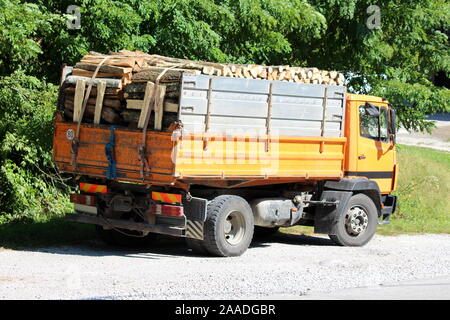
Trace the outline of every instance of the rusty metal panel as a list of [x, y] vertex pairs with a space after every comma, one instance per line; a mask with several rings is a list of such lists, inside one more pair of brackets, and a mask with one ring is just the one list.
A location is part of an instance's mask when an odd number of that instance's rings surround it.
[[[139, 160], [138, 147], [142, 140], [142, 132], [125, 128], [115, 128], [115, 140], [114, 155], [116, 162], [118, 180], [147, 182], [155, 180], [164, 183], [169, 183], [173, 182], [173, 175], [174, 165], [171, 157], [173, 144], [170, 133], [150, 131], [147, 134], [146, 144], [147, 148], [146, 157], [150, 166], [150, 170], [144, 179], [141, 178], [140, 173], [141, 164]], [[71, 130], [76, 131], [76, 123], [60, 122], [55, 122], [55, 128], [53, 146], [53, 160], [62, 171], [72, 173], [90, 175], [100, 177], [106, 177], [106, 173], [108, 166], [108, 160], [105, 153], [105, 146], [110, 140], [110, 126], [98, 126], [86, 124], [81, 125], [79, 141], [80, 141], [77, 158], [77, 167], [71, 166]]]

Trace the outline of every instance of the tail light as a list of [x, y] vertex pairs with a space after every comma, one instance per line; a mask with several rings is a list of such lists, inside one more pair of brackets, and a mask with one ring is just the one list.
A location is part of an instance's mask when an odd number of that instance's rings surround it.
[[96, 196], [87, 195], [81, 194], [71, 194], [70, 197], [70, 202], [75, 203], [73, 204], [78, 204], [90, 206], [96, 206]]
[[171, 216], [183, 216], [183, 207], [179, 206], [166, 205], [156, 204], [152, 204], [151, 207], [151, 213], [153, 214]]

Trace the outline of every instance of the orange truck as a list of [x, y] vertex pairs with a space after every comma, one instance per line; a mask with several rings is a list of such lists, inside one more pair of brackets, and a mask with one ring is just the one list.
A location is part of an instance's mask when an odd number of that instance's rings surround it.
[[255, 233], [269, 234], [283, 227], [302, 225], [314, 227], [314, 233], [327, 234], [339, 246], [362, 246], [372, 239], [378, 225], [387, 224], [396, 207], [396, 197], [390, 194], [396, 187], [398, 172], [395, 143], [395, 112], [386, 99], [372, 96], [348, 94], [344, 86], [309, 84], [201, 75], [183, 75], [181, 82], [177, 121], [164, 130], [140, 129], [102, 124], [77, 123], [56, 112], [54, 126], [53, 160], [62, 172], [73, 174], [79, 183], [79, 193], [70, 196], [76, 212], [66, 215], [70, 220], [93, 224], [102, 239], [111, 244], [147, 241], [157, 233], [186, 238], [188, 247], [196, 252], [219, 256], [238, 256], [246, 251]]

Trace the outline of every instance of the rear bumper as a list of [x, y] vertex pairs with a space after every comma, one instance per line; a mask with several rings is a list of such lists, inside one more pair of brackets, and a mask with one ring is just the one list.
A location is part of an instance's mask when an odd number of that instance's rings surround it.
[[94, 216], [85, 214], [74, 213], [76, 214], [66, 214], [66, 220], [78, 222], [98, 225], [111, 228], [116, 228], [146, 232], [154, 233], [163, 234], [180, 237], [185, 237], [186, 229], [181, 227], [168, 226], [162, 225], [156, 225], [145, 223], [134, 222], [115, 219], [106, 218], [98, 216]]

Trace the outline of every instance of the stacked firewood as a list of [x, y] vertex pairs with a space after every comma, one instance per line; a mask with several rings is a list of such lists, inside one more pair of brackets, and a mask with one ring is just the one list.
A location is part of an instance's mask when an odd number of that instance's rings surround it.
[[145, 64], [149, 66], [142, 69], [136, 74], [132, 75], [132, 81], [157, 78], [156, 77], [163, 68], [175, 68], [174, 73], [177, 70], [190, 73], [229, 77], [240, 78], [255, 79], [272, 80], [303, 83], [334, 85], [343, 85], [345, 80], [344, 75], [336, 71], [323, 71], [316, 68], [308, 68], [285, 66], [266, 66], [250, 64], [249, 65], [210, 63], [212, 62], [199, 62], [183, 59], [179, 59], [155, 55], [150, 55], [145, 58]]
[[[201, 74], [226, 77], [269, 80], [312, 84], [343, 85], [345, 80], [343, 74], [335, 71], [323, 71], [316, 68], [306, 68], [286, 66], [273, 66], [226, 64], [203, 62], [152, 55], [137, 51], [122, 50], [118, 52], [111, 52], [107, 55], [91, 52], [80, 60], [75, 66], [65, 69], [62, 80], [64, 91], [63, 107], [66, 118], [70, 119], [76, 123], [79, 119], [81, 107], [88, 90], [90, 90], [85, 111], [83, 115], [83, 122], [118, 124], [136, 128], [142, 128], [145, 117], [145, 113], [150, 112], [155, 115], [150, 117], [148, 128], [166, 129], [177, 119], [178, 105], [180, 90], [180, 80], [184, 74]], [[159, 111], [155, 109], [158, 105]]]

